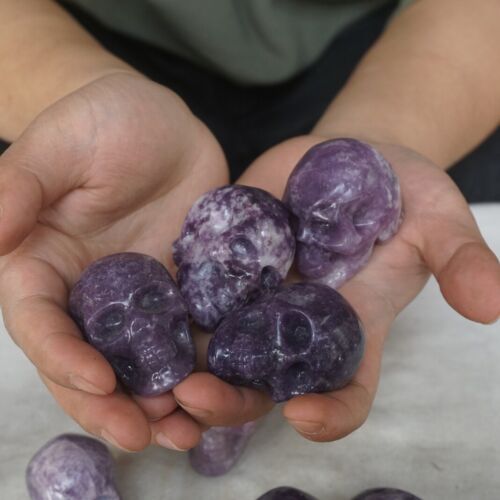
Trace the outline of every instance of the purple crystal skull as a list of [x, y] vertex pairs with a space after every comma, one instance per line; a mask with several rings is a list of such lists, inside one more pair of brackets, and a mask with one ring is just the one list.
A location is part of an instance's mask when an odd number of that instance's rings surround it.
[[229, 471], [237, 462], [244, 450], [249, 440], [254, 433], [256, 428], [256, 422], [249, 422], [242, 425], [233, 427], [212, 427], [203, 433], [201, 441], [196, 447], [189, 451], [189, 459], [192, 466], [198, 473], [207, 476], [217, 476], [222, 475]]
[[135, 253], [118, 253], [103, 258], [89, 265], [71, 291], [69, 302], [70, 312], [84, 333], [86, 339], [105, 356], [110, 363], [121, 382], [134, 393], [145, 396], [157, 395], [172, 389], [193, 370], [195, 361], [195, 349], [188, 325], [187, 307], [166, 268], [151, 256]]
[[375, 243], [387, 241], [397, 230], [401, 221], [401, 198], [398, 180], [388, 162], [371, 146], [353, 139], [338, 139], [324, 142], [312, 147], [298, 163], [289, 178], [283, 200], [295, 216], [297, 247], [297, 264], [299, 272], [305, 276], [337, 288], [349, 279], [365, 265], [371, 254]]
[[364, 348], [364, 336], [361, 324], [354, 310], [341, 295], [328, 286], [315, 283], [297, 283], [279, 289], [273, 296], [260, 298], [251, 304], [226, 316], [219, 326], [209, 344], [208, 353], [208, 369], [218, 377], [236, 385], [244, 385], [267, 389], [275, 401], [279, 402], [304, 393], [329, 391], [341, 388], [352, 378], [361, 360]]
[[359, 494], [355, 496], [352, 500], [419, 500], [421, 499], [412, 494], [403, 490], [392, 488], [376, 488], [374, 489], [366, 490]]
[[27, 468], [26, 475], [26, 480], [31, 500], [119, 500], [120, 496], [116, 490], [112, 476], [113, 460], [106, 446], [93, 438], [80, 435], [64, 434], [53, 439], [43, 446], [32, 458]]
[[260, 292], [276, 288], [286, 275], [292, 263], [295, 249], [295, 242], [289, 223], [289, 212], [281, 202], [263, 190], [245, 186], [233, 185], [223, 187], [206, 193], [191, 208], [184, 222], [180, 238], [174, 244], [174, 260], [179, 268], [177, 278], [181, 292], [186, 300], [193, 319], [203, 328], [212, 331], [225, 315], [254, 297]]
[[283, 486], [272, 489], [261, 496], [256, 500], [316, 500], [316, 498], [298, 489], [291, 487]]

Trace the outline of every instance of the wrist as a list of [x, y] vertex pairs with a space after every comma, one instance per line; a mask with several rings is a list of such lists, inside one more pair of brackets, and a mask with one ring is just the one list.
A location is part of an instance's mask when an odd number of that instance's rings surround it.
[[[9, 141], [15, 140], [39, 113], [63, 97], [84, 86], [103, 77], [118, 73], [127, 73], [139, 76], [138, 72], [102, 49], [96, 50], [81, 46], [57, 50], [52, 53], [50, 59], [44, 62], [44, 68], [37, 68], [29, 79], [24, 81], [22, 89], [10, 91], [8, 102], [2, 102], [2, 116], [0, 120], [0, 137]], [[16, 84], [16, 78], [12, 84]]]
[[117, 72], [131, 72], [138, 74], [135, 70], [100, 46], [67, 12], [51, 0], [6, 0], [0, 4], [0, 15], [3, 27], [0, 33], [0, 69], [2, 76], [0, 83], [0, 137], [9, 141], [15, 140], [32, 120], [42, 111], [56, 101], [80, 87], [106, 75]]

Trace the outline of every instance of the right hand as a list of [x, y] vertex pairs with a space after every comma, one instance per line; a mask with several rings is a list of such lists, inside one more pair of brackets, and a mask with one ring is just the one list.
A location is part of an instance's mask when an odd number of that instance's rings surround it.
[[123, 72], [103, 77], [84, 86], [47, 108], [29, 125], [21, 136], [0, 158], [0, 255], [0, 296], [5, 324], [11, 336], [37, 368], [42, 379], [60, 406], [86, 430], [128, 450], [139, 450], [153, 442], [180, 449], [191, 448], [200, 438], [201, 426], [178, 407], [172, 393], [152, 398], [131, 397], [116, 389], [115, 375], [103, 356], [83, 340], [78, 329], [66, 312], [68, 292], [87, 264], [105, 255], [123, 251], [138, 251], [157, 257], [172, 271], [171, 244], [178, 235], [186, 213], [195, 200], [204, 192], [228, 182], [227, 165], [221, 149], [209, 130], [192, 114], [180, 98], [167, 89], [135, 74]]

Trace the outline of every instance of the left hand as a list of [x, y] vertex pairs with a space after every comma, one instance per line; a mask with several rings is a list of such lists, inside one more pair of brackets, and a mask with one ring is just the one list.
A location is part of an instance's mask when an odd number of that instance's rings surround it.
[[[444, 297], [452, 307], [465, 317], [477, 322], [488, 323], [495, 321], [500, 315], [500, 267], [496, 257], [484, 242], [467, 203], [448, 175], [428, 160], [409, 149], [389, 144], [373, 144], [391, 164], [400, 180], [405, 214], [403, 222], [397, 234], [385, 244], [376, 246], [368, 265], [340, 289], [343, 296], [353, 305], [365, 325], [366, 343], [364, 358], [353, 380], [343, 389], [323, 394], [309, 394], [293, 398], [284, 405], [283, 412], [286, 419], [302, 436], [314, 441], [330, 441], [344, 437], [362, 425], [368, 415], [377, 389], [383, 346], [391, 325], [396, 316], [422, 289], [431, 273], [436, 277]], [[201, 397], [192, 382], [195, 377], [200, 382], [214, 376], [204, 373], [199, 373], [179, 385], [173, 392], [181, 401], [205, 402], [203, 409], [198, 405], [198, 420], [210, 425], [223, 425], [240, 423], [251, 415], [258, 415], [270, 408], [269, 402], [255, 395], [253, 390], [236, 388], [219, 381], [219, 392], [212, 395], [210, 400]], [[326, 138], [311, 135], [291, 139], [274, 147], [256, 160], [237, 182], [262, 188], [281, 198], [289, 175], [298, 161], [309, 148]], [[227, 411], [224, 402], [229, 402]]]

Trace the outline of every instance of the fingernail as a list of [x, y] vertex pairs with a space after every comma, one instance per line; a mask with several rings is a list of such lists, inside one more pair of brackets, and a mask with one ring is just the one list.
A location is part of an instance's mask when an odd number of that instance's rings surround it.
[[74, 374], [69, 374], [69, 381], [71, 385], [80, 390], [89, 393], [97, 395], [106, 395], [106, 392], [105, 392], [94, 385], [82, 377]]
[[158, 445], [159, 445], [165, 448], [174, 450], [179, 451], [187, 451], [187, 449], [184, 449], [180, 448], [173, 443], [166, 435], [162, 433], [158, 433], [155, 438]]
[[322, 433], [325, 429], [323, 424], [315, 422], [303, 421], [293, 421], [291, 420], [288, 422], [300, 432], [304, 434], [311, 435], [317, 435]]
[[207, 410], [198, 408], [192, 407], [178, 400], [177, 399], [177, 403], [186, 411], [193, 416], [200, 418], [207, 418], [211, 416], [212, 412]]
[[112, 445], [126, 452], [130, 453], [134, 453], [134, 451], [127, 449], [120, 445], [118, 443], [114, 437], [107, 431], [106, 430], [102, 430], [100, 436], [106, 441]]

